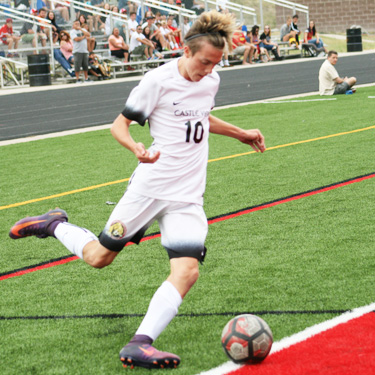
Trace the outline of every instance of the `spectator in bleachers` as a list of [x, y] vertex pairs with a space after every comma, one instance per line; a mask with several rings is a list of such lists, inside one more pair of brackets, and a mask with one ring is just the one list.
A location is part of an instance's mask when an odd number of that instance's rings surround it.
[[67, 31], [63, 30], [60, 33], [60, 49], [62, 53], [65, 58], [70, 64], [74, 64], [73, 49], [73, 44], [71, 40], [70, 35]]
[[288, 17], [285, 24], [281, 27], [280, 32], [280, 41], [285, 42], [289, 42], [289, 46], [291, 46], [291, 42], [290, 39], [292, 39], [296, 40], [296, 33], [293, 29], [292, 31], [292, 18], [290, 17]]
[[155, 16], [152, 15], [148, 17], [146, 21], [142, 26], [143, 31], [145, 27], [148, 26], [150, 30], [151, 35], [150, 40], [151, 40], [156, 44], [155, 48], [159, 51], [165, 50], [163, 51], [169, 50], [168, 45], [168, 44], [162, 34], [159, 27], [156, 26], [155, 21]]
[[[8, 47], [8, 51], [14, 49], [15, 51], [18, 47], [19, 42], [21, 38], [20, 36], [14, 35], [13, 26], [13, 21], [11, 18], [7, 18], [4, 25], [0, 28], [0, 38], [2, 43]], [[16, 53], [12, 53], [8, 52], [7, 57], [18, 57], [20, 56]]]
[[[270, 26], [266, 25], [263, 32], [259, 38], [260, 40], [260, 48], [264, 48], [267, 52], [270, 51], [274, 54], [277, 60], [281, 60], [279, 45], [271, 40], [271, 31]], [[270, 58], [269, 56], [268, 54], [268, 58]]]
[[59, 3], [54, 3], [54, 13], [61, 17], [64, 23], [68, 23], [70, 18], [69, 14], [69, 10], [68, 6], [63, 5]]
[[106, 80], [110, 78], [110, 69], [108, 65], [103, 61], [101, 61], [99, 57], [93, 52], [92, 51], [89, 55], [89, 74], [90, 74], [98, 78], [98, 80], [102, 80], [102, 79]]
[[[140, 4], [137, 8], [136, 15], [136, 19], [139, 25], [142, 21], [142, 9]], [[144, 5], [143, 6], [143, 14], [146, 14], [147, 11], [151, 10], [148, 6]]]
[[[46, 39], [42, 39], [43, 35], [39, 32], [38, 33], [39, 27], [31, 22], [25, 21], [20, 31], [21, 37], [21, 39], [24, 44], [29, 43], [31, 43], [34, 48], [38, 47], [37, 46], [37, 41], [41, 42], [44, 47], [46, 43]], [[32, 9], [30, 14], [37, 15], [37, 12], [38, 13], [36, 9]], [[34, 50], [33, 54], [37, 54], [37, 50]]]
[[84, 24], [88, 24], [89, 30], [87, 30], [91, 33], [93, 29], [93, 18], [88, 18], [85, 14], [81, 13], [78, 18], [78, 19], [80, 23], [81, 28], [82, 28]]
[[333, 95], [351, 93], [356, 92], [352, 88], [357, 81], [355, 77], [347, 77], [341, 78], [335, 68], [335, 66], [338, 60], [338, 53], [332, 50], [328, 52], [327, 58], [322, 65], [319, 71], [319, 91], [320, 95]]
[[146, 57], [148, 60], [152, 58], [154, 49], [152, 42], [145, 37], [142, 32], [142, 28], [139, 24], [139, 26], [137, 26], [136, 32], [132, 35], [130, 43], [130, 52], [134, 54], [138, 54]]
[[52, 33], [53, 43], [55, 43], [58, 41], [60, 32], [61, 31], [61, 27], [60, 27], [56, 24], [55, 13], [51, 10], [47, 12], [47, 19], [51, 21], [50, 25], [52, 26]]
[[191, 27], [191, 25], [188, 17], [184, 17], [184, 23], [182, 27], [183, 28], [184, 34], [185, 35], [187, 34]]
[[154, 34], [152, 34], [149, 26], [147, 24], [147, 26], [143, 28], [142, 33], [146, 38], [148, 40], [153, 44], [154, 49], [154, 53], [158, 58], [162, 58], [163, 56], [159, 51], [158, 47], [161, 48], [156, 39], [153, 38], [155, 38]]
[[131, 35], [135, 32], [138, 25], [138, 22], [136, 20], [136, 12], [131, 12], [128, 21], [129, 35], [131, 38]]
[[171, 50], [179, 49], [178, 48], [175, 38], [174, 38], [172, 30], [167, 27], [167, 23], [166, 21], [162, 21], [161, 24], [160, 29], [159, 29], [164, 38], [168, 43], [170, 47]]
[[96, 41], [95, 37], [93, 37], [89, 31], [89, 27], [87, 23], [82, 25], [82, 28], [86, 30], [89, 34], [86, 39], [87, 39], [87, 48], [89, 53], [90, 53], [95, 49], [96, 45]]
[[167, 24], [167, 28], [170, 29], [177, 45], [175, 48], [175, 49], [182, 48], [183, 46], [182, 38], [181, 29], [178, 28], [173, 26], [172, 24], [173, 20], [173, 17], [168, 17]]
[[74, 67], [76, 79], [76, 83], [80, 83], [80, 71], [82, 67], [84, 77], [86, 82], [90, 82], [88, 75], [88, 59], [87, 38], [90, 35], [87, 30], [81, 27], [79, 19], [73, 22], [73, 28], [70, 32], [70, 36], [73, 42]]
[[254, 45], [250, 43], [246, 42], [246, 40], [242, 32], [243, 31], [238, 30], [233, 33], [232, 40], [232, 51], [234, 55], [241, 55], [243, 56], [243, 60], [242, 64], [245, 65], [253, 64], [252, 60], [255, 49], [256, 49]]
[[124, 39], [125, 41], [126, 35], [126, 26], [127, 20], [126, 22], [126, 17], [125, 13], [122, 13], [117, 6], [112, 7], [112, 11], [119, 14], [119, 16], [118, 17], [114, 16], [113, 19], [113, 27], [117, 27], [119, 30], [120, 34]]
[[109, 3], [105, 3], [103, 7], [102, 15], [97, 15], [95, 21], [96, 19], [96, 22], [95, 29], [99, 31], [102, 30], [105, 34], [105, 24], [107, 19], [108, 13], [109, 12], [105, 12], [110, 10], [110, 5]]
[[[254, 25], [251, 30], [250, 35], [250, 43], [255, 46], [256, 51], [255, 49], [254, 57], [257, 58], [259, 57], [261, 61], [265, 62], [269, 61], [269, 56], [266, 49], [265, 48], [260, 46], [261, 40], [260, 42], [259, 35], [259, 27], [258, 25]], [[267, 60], [263, 58], [266, 56]]]
[[108, 39], [109, 47], [111, 54], [111, 55], [124, 60], [125, 63], [129, 62], [129, 48], [127, 44], [125, 43], [123, 38], [120, 34], [118, 28], [114, 28], [112, 34]]
[[[39, 25], [37, 31], [39, 33], [42, 40], [41, 43], [43, 47], [45, 47], [48, 40], [49, 42], [50, 38], [50, 33], [49, 28], [43, 25], [44, 21], [39, 21], [43, 24], [41, 25]], [[41, 8], [38, 13], [38, 17], [45, 19], [47, 15], [47, 9], [45, 8]], [[43, 50], [42, 53], [48, 53], [47, 50]], [[47, 24], [49, 23], [45, 22], [46, 25], [49, 25]]]
[[316, 30], [315, 22], [312, 20], [310, 20], [309, 25], [309, 27], [305, 30], [304, 41], [306, 43], [312, 44], [316, 46], [316, 47], [320, 49], [322, 48], [326, 54], [328, 50], [324, 47], [324, 43], [323, 42], [319, 36]]
[[[296, 47], [300, 46], [299, 45], [299, 39], [300, 31], [297, 24], [299, 16], [296, 13], [292, 18], [291, 30], [295, 32]], [[293, 40], [291, 43], [293, 44]]]

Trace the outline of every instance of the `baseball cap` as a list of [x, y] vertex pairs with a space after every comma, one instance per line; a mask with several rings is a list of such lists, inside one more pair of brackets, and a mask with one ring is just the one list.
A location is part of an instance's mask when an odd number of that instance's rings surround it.
[[6, 21], [6, 23], [11, 22], [12, 22], [14, 21], [10, 18], [7, 18]]
[[181, 4], [181, 0], [176, 0], [176, 4]]
[[37, 14], [38, 13], [37, 9], [31, 9], [30, 12], [32, 14]]

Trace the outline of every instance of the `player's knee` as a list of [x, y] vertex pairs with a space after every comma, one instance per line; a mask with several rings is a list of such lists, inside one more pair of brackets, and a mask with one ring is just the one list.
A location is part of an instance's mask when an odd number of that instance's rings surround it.
[[180, 267], [177, 275], [174, 275], [186, 284], [192, 285], [198, 280], [199, 276], [199, 268], [197, 263], [196, 265], [192, 266], [188, 265], [184, 267]]

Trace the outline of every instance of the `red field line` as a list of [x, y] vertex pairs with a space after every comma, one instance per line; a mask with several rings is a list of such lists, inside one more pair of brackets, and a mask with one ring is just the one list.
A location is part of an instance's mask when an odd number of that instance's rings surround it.
[[[344, 181], [332, 184], [328, 186], [322, 187], [309, 191], [262, 204], [257, 206], [244, 209], [228, 214], [222, 215], [208, 220], [208, 224], [210, 225], [214, 223], [227, 220], [253, 212], [258, 211], [296, 200], [304, 198], [321, 193], [366, 180], [375, 177], [375, 173], [371, 173], [366, 175], [357, 177]], [[33, 272], [63, 264], [65, 264], [78, 259], [78, 257], [72, 255], [71, 257], [68, 257], [33, 267], [29, 267], [4, 274], [0, 275], [0, 281]], [[141, 242], [147, 241], [161, 236], [159, 233], [144, 237]], [[132, 245], [130, 242], [127, 246]]]

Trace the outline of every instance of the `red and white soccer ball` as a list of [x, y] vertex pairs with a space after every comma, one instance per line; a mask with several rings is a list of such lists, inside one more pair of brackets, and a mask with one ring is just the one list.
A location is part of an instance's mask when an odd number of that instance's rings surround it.
[[264, 360], [270, 352], [273, 341], [273, 335], [268, 325], [263, 319], [251, 314], [246, 314], [237, 316], [229, 321], [223, 329], [221, 340], [224, 351], [233, 362], [242, 364], [247, 363], [258, 363]]

